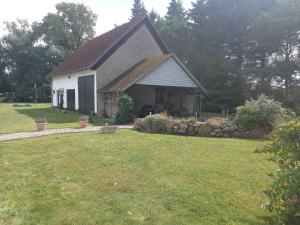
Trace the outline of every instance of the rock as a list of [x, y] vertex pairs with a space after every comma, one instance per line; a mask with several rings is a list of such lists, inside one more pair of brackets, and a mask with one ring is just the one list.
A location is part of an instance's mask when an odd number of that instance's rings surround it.
[[193, 126], [189, 126], [187, 130], [188, 134], [190, 135], [194, 135], [195, 134], [195, 130]]
[[198, 133], [200, 133], [204, 135], [209, 135], [209, 133], [210, 133], [214, 130], [209, 124], [205, 123], [203, 126], [198, 128]]
[[166, 128], [167, 132], [171, 132], [171, 134], [174, 130], [174, 123], [170, 122], [169, 121], [166, 125]]
[[193, 126], [198, 128], [204, 125], [206, 123], [204, 122], [196, 122]]
[[233, 132], [234, 131], [234, 127], [232, 126], [227, 126], [229, 127], [225, 127], [223, 130], [226, 132]]
[[179, 129], [184, 131], [185, 133], [188, 128], [188, 126], [183, 124], [179, 124]]
[[241, 137], [241, 132], [237, 130], [235, 131], [234, 131], [232, 135], [234, 136], [232, 137]]
[[186, 134], [186, 130], [179, 129], [177, 132], [177, 134], [185, 135]]
[[143, 126], [144, 119], [140, 118], [136, 118], [138, 119], [135, 119], [134, 124], [134, 129], [141, 131], [144, 129], [144, 124]]
[[239, 130], [239, 127], [235, 124], [233, 124], [233, 129], [235, 130]]
[[209, 135], [212, 136], [216, 136], [216, 133], [214, 132], [210, 132]]
[[216, 136], [219, 137], [223, 137], [223, 133], [217, 133]]
[[248, 137], [251, 138], [262, 138], [264, 135], [264, 133], [258, 129], [254, 129], [254, 130], [249, 131], [249, 133], [247, 133]]
[[217, 133], [221, 133], [222, 132], [221, 129], [215, 129], [214, 132]]
[[173, 128], [175, 132], [177, 132], [179, 128], [176, 124]]

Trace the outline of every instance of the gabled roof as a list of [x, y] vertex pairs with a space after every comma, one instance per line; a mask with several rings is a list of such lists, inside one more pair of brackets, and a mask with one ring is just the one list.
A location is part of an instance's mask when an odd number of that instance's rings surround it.
[[84, 70], [90, 69], [95, 70], [112, 54], [125, 42], [143, 25], [145, 24], [157, 42], [164, 53], [168, 53], [169, 52], [165, 44], [155, 29], [150, 20], [147, 16], [137, 20], [134, 20], [119, 26], [112, 30], [88, 41], [80, 46], [78, 49], [67, 58], [48, 75], [48, 77], [53, 77], [55, 76], [68, 74]]
[[148, 71], [149, 71], [153, 69], [160, 64], [170, 56], [171, 55], [157, 55], [159, 56], [152, 57], [148, 59], [143, 60], [118, 77], [100, 90], [100, 91], [107, 92], [119, 92], [123, 91], [133, 84], [136, 81], [144, 74]]
[[98, 91], [101, 92], [121, 92], [125, 91], [152, 71], [159, 67], [161, 65], [165, 62], [172, 57], [193, 81], [202, 92], [206, 94], [208, 93], [207, 91], [179, 60], [174, 54], [168, 54], [166, 55], [160, 55], [143, 60], [139, 63], [134, 66], [123, 74], [112, 81], [107, 85], [100, 90]]

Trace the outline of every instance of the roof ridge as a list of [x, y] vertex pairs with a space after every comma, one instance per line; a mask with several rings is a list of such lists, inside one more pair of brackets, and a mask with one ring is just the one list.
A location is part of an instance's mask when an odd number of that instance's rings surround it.
[[80, 46], [80, 47], [88, 43], [89, 42], [100, 38], [103, 37], [103, 36], [115, 31], [118, 29], [131, 23], [133, 24], [137, 21], [132, 20], [130, 21], [129, 21], [120, 25], [114, 26], [116, 27], [103, 33], [97, 36], [92, 38], [92, 39], [87, 40], [83, 43]]

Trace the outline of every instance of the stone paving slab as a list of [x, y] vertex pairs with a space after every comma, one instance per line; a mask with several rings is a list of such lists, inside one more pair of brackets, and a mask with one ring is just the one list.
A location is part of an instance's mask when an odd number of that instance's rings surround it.
[[[89, 127], [81, 129], [79, 128], [70, 128], [52, 129], [48, 130], [39, 132], [24, 132], [5, 134], [0, 134], [0, 142], [8, 141], [13, 140], [23, 139], [40, 137], [43, 136], [47, 136], [57, 134], [75, 133], [86, 132], [93, 132], [98, 131], [104, 126], [97, 126], [93, 127]], [[129, 125], [125, 125], [123, 126], [117, 126], [119, 130], [120, 129], [130, 129], [134, 127]]]

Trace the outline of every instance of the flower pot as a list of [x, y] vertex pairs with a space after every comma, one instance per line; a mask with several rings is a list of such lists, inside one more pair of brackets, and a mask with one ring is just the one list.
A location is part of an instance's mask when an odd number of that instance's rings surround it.
[[37, 131], [43, 131], [47, 130], [47, 123], [36, 123], [37, 125]]
[[80, 128], [86, 128], [88, 124], [88, 120], [81, 120], [79, 121], [80, 125]]

